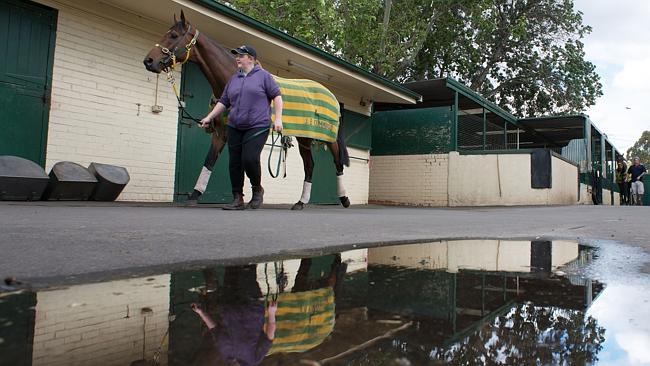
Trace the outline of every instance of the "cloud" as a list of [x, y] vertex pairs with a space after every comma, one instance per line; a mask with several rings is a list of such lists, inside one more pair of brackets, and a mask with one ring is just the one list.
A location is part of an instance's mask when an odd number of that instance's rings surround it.
[[640, 137], [642, 132], [650, 129], [650, 115], [644, 110], [650, 98], [650, 48], [647, 43], [650, 38], [650, 1], [624, 0], [613, 1], [609, 0], [575, 0], [575, 7], [584, 13], [583, 17], [585, 24], [592, 26], [593, 32], [584, 39], [586, 58], [594, 63], [602, 79], [604, 95], [596, 101], [596, 105], [586, 111], [598, 128], [610, 138], [619, 151], [624, 152]]
[[599, 325], [606, 329], [605, 335], [606, 339], [604, 346], [602, 357], [604, 365], [650, 365], [650, 325], [647, 321], [650, 317], [650, 296], [644, 286], [640, 286], [628, 284], [613, 284], [608, 285], [588, 310], [588, 314], [596, 318]]
[[622, 70], [614, 76], [612, 84], [613, 88], [622, 89], [631, 92], [638, 92], [645, 93], [649, 92], [648, 86], [650, 83], [650, 72], [648, 72], [650, 65], [650, 56], [644, 60], [636, 60], [625, 63]]
[[644, 364], [650, 364], [650, 336], [648, 333], [638, 332], [627, 332], [616, 334], [615, 339], [619, 346], [628, 353], [628, 360], [631, 365]]

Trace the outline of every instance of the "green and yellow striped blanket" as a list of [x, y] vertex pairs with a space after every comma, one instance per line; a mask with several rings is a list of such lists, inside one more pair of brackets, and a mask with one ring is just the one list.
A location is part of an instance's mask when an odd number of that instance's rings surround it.
[[[272, 75], [281, 90], [283, 102], [283, 135], [304, 137], [326, 142], [332, 142], [336, 141], [339, 126], [340, 108], [338, 100], [326, 87], [317, 82], [305, 79], [287, 79]], [[211, 111], [219, 100], [213, 94], [209, 106]], [[227, 112], [221, 116], [221, 123], [227, 124]], [[212, 133], [213, 129], [207, 129], [206, 133]]]
[[281, 90], [283, 102], [283, 135], [305, 137], [327, 142], [335, 142], [338, 133], [340, 112], [339, 103], [334, 95], [325, 87], [317, 82], [305, 79], [287, 79], [272, 75]]
[[279, 293], [278, 298], [278, 308], [276, 314], [276, 332], [272, 347], [268, 354], [283, 352], [303, 352], [311, 349], [321, 344], [334, 329], [335, 321], [335, 308], [333, 288], [327, 287], [315, 290], [292, 293]]

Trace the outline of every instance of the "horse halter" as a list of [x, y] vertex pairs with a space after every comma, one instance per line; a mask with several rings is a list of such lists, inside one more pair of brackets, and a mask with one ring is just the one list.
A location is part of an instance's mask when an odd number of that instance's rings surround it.
[[[173, 51], [157, 43], [154, 47], [160, 47], [161, 51], [166, 57], [164, 61], [171, 59], [172, 62], [170, 66], [166, 66], [163, 70], [170, 74], [174, 69], [177, 63], [177, 54], [178, 48], [175, 44]], [[181, 65], [185, 63], [189, 60], [190, 56], [191, 50], [197, 42], [198, 37], [200, 33], [197, 28], [192, 39], [184, 46], [185, 52], [185, 59], [180, 63]], [[191, 25], [188, 25], [188, 30], [183, 34], [185, 35], [191, 32]]]

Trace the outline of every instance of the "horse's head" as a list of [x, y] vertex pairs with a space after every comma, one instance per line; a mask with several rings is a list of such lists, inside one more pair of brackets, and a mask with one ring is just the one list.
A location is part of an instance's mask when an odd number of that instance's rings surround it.
[[149, 52], [143, 61], [147, 70], [158, 74], [162, 71], [166, 71], [176, 63], [186, 62], [189, 57], [191, 49], [196, 42], [199, 32], [190, 25], [186, 20], [182, 10], [179, 21], [174, 14], [174, 25], [165, 33], [163, 37]]

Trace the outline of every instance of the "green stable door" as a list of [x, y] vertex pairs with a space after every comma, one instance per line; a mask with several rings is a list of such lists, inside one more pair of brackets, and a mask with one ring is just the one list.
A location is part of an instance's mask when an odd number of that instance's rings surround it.
[[[178, 135], [175, 198], [175, 202], [185, 202], [192, 192], [202, 168], [210, 145], [211, 137], [193, 121], [179, 116], [179, 131]], [[183, 66], [181, 92], [188, 114], [199, 120], [209, 112], [209, 103], [212, 92], [211, 87], [196, 64], [188, 63]], [[328, 204], [335, 204], [339, 202], [336, 193], [336, 180], [335, 169], [330, 153], [322, 143], [312, 146], [312, 153], [316, 167], [313, 176], [311, 203]], [[232, 196], [228, 168], [229, 155], [226, 146], [214, 166], [209, 184], [200, 199], [199, 203], [226, 203], [232, 201]], [[263, 172], [267, 170], [267, 161], [263, 153], [261, 163]], [[303, 177], [303, 170], [288, 170], [288, 174], [298, 174]], [[296, 202], [300, 197], [301, 191], [295, 191]], [[272, 178], [264, 177], [261, 185], [267, 180]], [[297, 154], [297, 144], [294, 143], [296, 151], [289, 151]], [[276, 148], [273, 158], [277, 159]], [[274, 169], [276, 163], [272, 162]]]
[[0, 0], [0, 132], [0, 155], [13, 155], [25, 158], [44, 166], [51, 87], [51, 74], [55, 41], [56, 11], [26, 1]]

